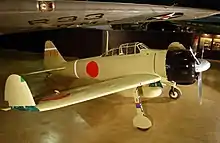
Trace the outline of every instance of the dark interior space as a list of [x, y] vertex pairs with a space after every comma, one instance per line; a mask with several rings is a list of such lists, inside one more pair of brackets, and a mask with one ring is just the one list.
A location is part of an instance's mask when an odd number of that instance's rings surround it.
[[6, 49], [16, 49], [20, 51], [27, 51], [31, 52], [42, 53], [44, 49], [44, 45], [46, 40], [51, 40], [59, 50], [61, 54], [65, 55], [66, 56], [72, 56], [82, 58], [88, 57], [92, 55], [100, 55], [102, 47], [102, 32], [101, 30], [91, 29], [86, 29], [76, 28], [74, 29], [68, 29], [50, 30], [31, 32], [20, 33], [7, 35], [4, 35], [0, 37], [0, 47]]
[[[44, 31], [28, 32], [24, 33], [14, 34], [0, 36], [0, 47], [4, 49], [16, 49], [19, 51], [25, 51], [39, 53], [43, 53], [45, 41], [48, 40], [52, 40], [55, 45], [58, 49], [62, 55], [67, 56], [73, 57], [84, 58], [101, 55], [105, 51], [106, 43], [106, 32], [101, 30], [91, 29], [83, 29], [79, 28], [73, 29], [74, 28], [70, 29], [48, 30]], [[154, 31], [109, 31], [109, 49], [118, 47], [121, 44], [131, 42], [141, 42], [153, 49], [167, 49], [168, 45], [172, 42], [177, 41], [181, 43], [186, 47], [192, 45], [193, 33], [170, 32]]]
[[149, 32], [143, 31], [135, 31], [137, 32], [129, 31], [111, 31], [109, 34], [109, 48], [115, 48], [119, 46], [121, 44], [129, 42], [141, 42], [145, 44], [150, 48], [155, 49], [167, 49], [170, 43], [175, 42], [179, 42], [185, 46], [186, 48], [192, 45], [192, 42], [194, 34], [192, 33], [173, 32], [152, 31], [147, 31]]

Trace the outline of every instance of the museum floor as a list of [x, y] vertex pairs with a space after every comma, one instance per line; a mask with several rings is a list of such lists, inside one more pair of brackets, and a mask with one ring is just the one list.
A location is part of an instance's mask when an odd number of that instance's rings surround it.
[[[220, 63], [212, 63], [211, 69], [203, 74], [203, 104], [199, 105], [197, 94], [197, 85], [187, 86], [181, 86], [184, 95], [178, 100], [174, 101], [169, 99], [167, 96], [168, 91], [166, 87], [161, 97], [152, 99], [146, 99], [143, 106], [147, 110], [150, 117], [153, 121], [153, 127], [147, 131], [140, 131], [132, 126], [132, 119], [135, 114], [135, 107], [132, 97], [123, 97], [120, 93], [113, 95], [64, 108], [52, 111], [38, 113], [18, 112], [14, 111], [6, 112], [0, 111], [0, 143], [7, 143], [80, 143], [142, 143], [140, 142], [154, 143], [216, 143], [220, 142], [220, 75]], [[1, 84], [0, 86], [2, 99], [4, 81], [8, 72], [8, 71], [19, 72], [29, 71], [38, 69], [43, 64], [39, 57], [36, 58], [32, 56], [28, 57], [25, 55], [17, 57], [12, 54], [5, 54], [0, 56], [1, 74]], [[34, 77], [28, 77], [27, 81], [31, 85], [31, 90], [35, 93], [46, 89], [42, 76], [36, 76]]]

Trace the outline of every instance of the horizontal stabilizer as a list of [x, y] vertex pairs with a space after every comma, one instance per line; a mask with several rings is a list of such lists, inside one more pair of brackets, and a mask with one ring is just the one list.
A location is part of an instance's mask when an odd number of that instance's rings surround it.
[[51, 72], [56, 71], [64, 70], [66, 67], [61, 67], [59, 68], [49, 69], [45, 70], [37, 71], [24, 74], [22, 74], [23, 76], [32, 75], [38, 74]]

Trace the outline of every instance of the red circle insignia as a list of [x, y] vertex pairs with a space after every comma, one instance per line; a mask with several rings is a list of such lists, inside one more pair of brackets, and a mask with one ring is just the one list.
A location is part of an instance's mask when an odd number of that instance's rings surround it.
[[98, 76], [99, 71], [98, 64], [94, 61], [92, 61], [88, 63], [86, 67], [86, 71], [89, 76], [94, 78]]

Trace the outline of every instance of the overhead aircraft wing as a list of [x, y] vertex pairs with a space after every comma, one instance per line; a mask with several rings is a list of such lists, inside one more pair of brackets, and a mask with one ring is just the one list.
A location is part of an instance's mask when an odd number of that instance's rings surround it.
[[[17, 75], [13, 75], [9, 76], [6, 82], [5, 93], [5, 100], [9, 102], [9, 106], [13, 108], [15, 107], [16, 108], [20, 107], [24, 108], [28, 106], [29, 106], [33, 107], [39, 111], [45, 111], [59, 108], [79, 103], [108, 95], [111, 94], [125, 90], [152, 83], [159, 81], [161, 79], [158, 75], [148, 74], [136, 74], [132, 75], [129, 75], [116, 78], [100, 82], [94, 84], [81, 87], [72, 89], [67, 91], [63, 91], [54, 96], [42, 98], [37, 104], [33, 104], [33, 100], [34, 100], [31, 94], [28, 86], [24, 79]], [[16, 91], [21, 91], [22, 88], [22, 92], [18, 92]], [[31, 95], [32, 99], [31, 101], [30, 97]]]
[[157, 13], [149, 14], [145, 14], [137, 16], [127, 18], [123, 18], [119, 20], [116, 20], [109, 23], [112, 24], [134, 24], [141, 23], [154, 22], [165, 21], [169, 20], [169, 21], [186, 20], [195, 19], [199, 18], [197, 16], [193, 16], [193, 15], [182, 12], [155, 12]]
[[160, 21], [167, 20], [179, 20], [194, 19], [198, 18], [207, 17], [219, 13], [219, 11], [192, 8], [182, 7], [168, 6], [158, 5], [142, 4], [120, 3], [101, 2], [81, 1], [67, 1], [61, 0], [57, 1], [47, 0], [40, 0], [36, 1], [24, 0], [20, 1], [16, 0], [9, 0], [5, 1], [0, 1], [0, 31], [2, 34], [19, 32], [22, 31], [26, 31], [46, 29], [50, 29], [66, 27], [86, 27], [99, 25], [114, 24], [134, 23], [145, 22]]

